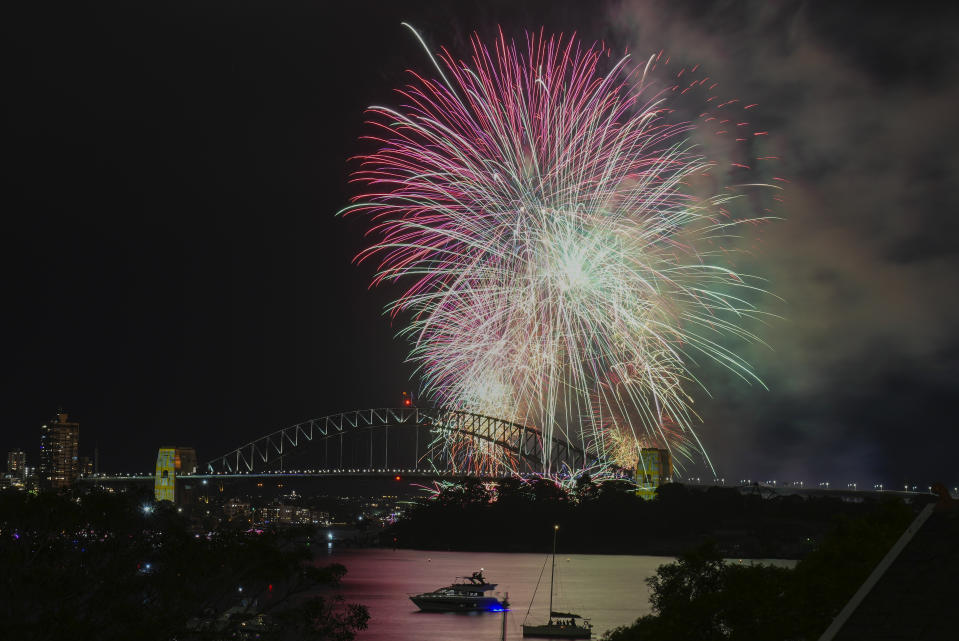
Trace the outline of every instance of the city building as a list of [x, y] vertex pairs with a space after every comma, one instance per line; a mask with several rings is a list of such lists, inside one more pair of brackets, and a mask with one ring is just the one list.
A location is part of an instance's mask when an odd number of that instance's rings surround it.
[[67, 413], [60, 411], [54, 419], [41, 426], [41, 443], [39, 469], [38, 468], [40, 489], [58, 491], [69, 488], [79, 476], [80, 470], [78, 451], [79, 447], [79, 423], [69, 421]]
[[234, 498], [223, 504], [223, 512], [226, 517], [231, 520], [236, 519], [249, 520], [253, 512], [251, 505], [249, 501], [244, 501], [238, 498]]
[[671, 482], [672, 476], [671, 456], [669, 450], [656, 448], [642, 448], [636, 469], [635, 478], [637, 487], [636, 494], [644, 499], [649, 500], [655, 497], [657, 488], [662, 484]]
[[31, 466], [25, 466], [24, 483], [24, 488], [29, 492], [36, 493], [38, 490], [38, 481], [36, 468]]
[[14, 450], [7, 453], [7, 473], [14, 477], [24, 478], [26, 474], [26, 454], [21, 450]]
[[256, 511], [261, 524], [287, 525], [315, 524], [319, 523], [319, 514], [308, 508], [304, 507], [279, 504], [258, 508]]
[[23, 490], [26, 486], [27, 474], [26, 459], [24, 451], [18, 450], [14, 450], [7, 453], [7, 470], [0, 480], [0, 488], [7, 488], [11, 487]]

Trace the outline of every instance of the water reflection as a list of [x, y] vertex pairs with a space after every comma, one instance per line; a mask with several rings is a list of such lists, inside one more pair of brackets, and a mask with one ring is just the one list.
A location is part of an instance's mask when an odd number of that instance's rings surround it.
[[[502, 639], [503, 613], [421, 613], [407, 597], [448, 585], [458, 576], [467, 575], [482, 567], [489, 581], [498, 584], [497, 591], [508, 594], [511, 606], [506, 623], [508, 640], [522, 640], [521, 624], [531, 606], [530, 601], [544, 565], [545, 555], [480, 553], [366, 549], [362, 550], [340, 549], [334, 547], [329, 559], [344, 564], [348, 570], [342, 591], [347, 601], [366, 604], [371, 614], [370, 628], [358, 636], [359, 641], [491, 639]], [[589, 555], [558, 555], [553, 610], [578, 612], [591, 618], [596, 639], [607, 629], [629, 623], [649, 612], [648, 591], [645, 581], [662, 564], [673, 560], [666, 557]], [[549, 572], [547, 567], [529, 615], [531, 622], [547, 619]]]

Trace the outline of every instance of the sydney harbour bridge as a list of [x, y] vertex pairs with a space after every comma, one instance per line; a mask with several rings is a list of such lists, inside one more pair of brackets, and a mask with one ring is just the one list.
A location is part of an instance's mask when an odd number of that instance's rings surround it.
[[265, 434], [198, 465], [193, 448], [160, 444], [154, 472], [81, 477], [82, 483], [134, 483], [153, 482], [157, 498], [172, 500], [181, 480], [213, 481], [282, 479], [389, 478], [397, 480], [453, 480], [467, 477], [487, 479], [520, 478], [534, 476], [574, 479], [587, 469], [609, 468], [563, 436], [547, 438], [535, 427], [455, 409], [408, 406], [399, 408], [375, 408], [340, 412], [301, 422]]
[[[591, 455], [562, 436], [546, 439], [539, 429], [493, 417], [445, 408], [404, 407], [351, 410], [304, 421], [269, 433], [198, 465], [192, 474], [184, 470], [175, 474], [198, 480], [285, 477], [336, 478], [340, 477], [424, 479], [491, 478], [542, 476], [574, 478], [584, 471], [605, 473], [620, 477], [631, 476], [634, 471], [621, 469]], [[889, 488], [829, 487], [773, 487], [758, 483], [746, 483], [745, 489], [769, 494], [830, 495], [859, 501], [866, 495], [896, 494], [908, 498], [916, 492]], [[130, 474], [98, 475], [79, 479], [86, 482], [154, 482], [155, 471]], [[716, 484], [687, 478], [685, 485], [709, 487]]]
[[[402, 474], [406, 477], [442, 479], [463, 477], [498, 478], [537, 475], [572, 478], [598, 464], [581, 448], [561, 437], [545, 438], [539, 429], [497, 418], [453, 409], [408, 406], [400, 408], [377, 408], [340, 412], [301, 422], [266, 434], [196, 466], [194, 473], [187, 471], [193, 465], [176, 466], [176, 477], [188, 475], [193, 479], [295, 476], [322, 477], [384, 477]], [[151, 473], [90, 478], [95, 481], [146, 479]], [[172, 466], [173, 453], [192, 448], [161, 448], [156, 475], [160, 474], [161, 460], [168, 452]]]
[[269, 433], [198, 466], [197, 475], [267, 474], [294, 470], [310, 470], [318, 474], [378, 474], [404, 470], [439, 476], [470, 474], [485, 476], [503, 476], [521, 474], [572, 474], [588, 465], [585, 451], [563, 438], [546, 439], [537, 428], [483, 415], [445, 408], [402, 407], [355, 410], [333, 414], [309, 420]]
[[[197, 465], [195, 473], [177, 471], [176, 475], [199, 480], [286, 477], [337, 478], [341, 477], [423, 479], [494, 478], [541, 476], [574, 478], [584, 471], [630, 478], [635, 470], [618, 469], [561, 436], [546, 439], [538, 428], [491, 417], [447, 408], [402, 407], [353, 410], [326, 415], [275, 430]], [[778, 487], [749, 482], [741, 489], [769, 494], [830, 495], [858, 501], [867, 495], [897, 494], [908, 498], [916, 492], [889, 488], [829, 487]], [[86, 482], [155, 482], [155, 471], [130, 474], [96, 475], [79, 479]], [[698, 478], [684, 481], [685, 485], [709, 487], [721, 480], [702, 484]]]

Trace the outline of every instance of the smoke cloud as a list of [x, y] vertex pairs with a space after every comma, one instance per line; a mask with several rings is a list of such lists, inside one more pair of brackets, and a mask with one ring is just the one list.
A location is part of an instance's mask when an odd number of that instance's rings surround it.
[[761, 301], [762, 308], [782, 318], [752, 329], [769, 345], [738, 346], [770, 389], [747, 385], [706, 364], [700, 373], [712, 396], [699, 392], [703, 439], [721, 476], [841, 481], [956, 482], [953, 454], [959, 446], [953, 410], [959, 371], [956, 232], [959, 207], [956, 112], [959, 91], [951, 80], [956, 71], [955, 9], [926, 7], [923, 15], [876, 9], [870, 4], [783, 2], [686, 3], [634, 1], [614, 5], [608, 16], [618, 38], [640, 57], [661, 49], [705, 66], [724, 94], [758, 104], [754, 115], [771, 133], [768, 152], [782, 158], [781, 174], [789, 179], [783, 220], [764, 226], [754, 238], [744, 239], [745, 261], [736, 268], [765, 278], [772, 295]]

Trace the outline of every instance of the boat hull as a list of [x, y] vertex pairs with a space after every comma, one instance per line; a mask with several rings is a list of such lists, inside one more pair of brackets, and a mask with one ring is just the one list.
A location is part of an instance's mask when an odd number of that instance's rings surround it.
[[522, 625], [523, 637], [554, 638], [583, 639], [591, 639], [591, 629], [578, 626], [547, 624], [545, 625]]
[[503, 606], [496, 597], [431, 597], [423, 595], [410, 596], [411, 601], [423, 611], [434, 612], [465, 612], [498, 610]]

